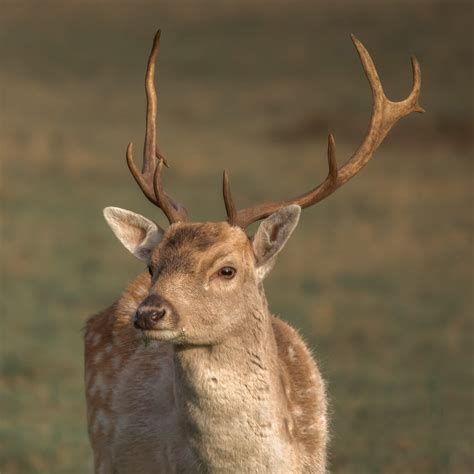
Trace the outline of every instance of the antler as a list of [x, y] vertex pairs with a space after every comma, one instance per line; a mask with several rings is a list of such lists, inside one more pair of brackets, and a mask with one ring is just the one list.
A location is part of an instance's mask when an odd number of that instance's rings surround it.
[[413, 85], [411, 93], [405, 100], [398, 102], [391, 102], [385, 95], [374, 64], [369, 54], [363, 45], [355, 36], [351, 35], [352, 40], [356, 48], [373, 94], [373, 109], [369, 129], [362, 143], [352, 156], [341, 168], [337, 167], [335, 152], [335, 144], [334, 137], [330, 133], [328, 139], [328, 158], [329, 172], [326, 180], [313, 189], [295, 198], [278, 202], [270, 202], [237, 211], [234, 205], [226, 172], [224, 172], [224, 181], [223, 192], [229, 223], [244, 229], [252, 223], [267, 217], [279, 209], [292, 204], [297, 204], [304, 208], [308, 207], [322, 200], [331, 194], [355, 175], [365, 166], [390, 130], [399, 119], [413, 112], [425, 112], [418, 102], [421, 86], [421, 76], [419, 64], [415, 57], [411, 57], [413, 77]]
[[145, 83], [147, 102], [146, 127], [142, 171], [140, 172], [136, 166], [133, 159], [133, 144], [129, 143], [126, 154], [127, 164], [135, 180], [147, 198], [164, 212], [170, 223], [185, 221], [187, 220], [187, 213], [186, 209], [163, 190], [161, 175], [163, 165], [168, 166], [167, 160], [160, 151], [156, 143], [156, 132], [157, 98], [154, 85], [155, 65], [159, 50], [161, 30], [158, 30], [154, 38], [153, 45], [149, 58], [146, 74]]

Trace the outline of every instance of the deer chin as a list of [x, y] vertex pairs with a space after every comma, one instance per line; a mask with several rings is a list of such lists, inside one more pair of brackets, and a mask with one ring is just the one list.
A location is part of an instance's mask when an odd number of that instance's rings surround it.
[[173, 343], [178, 344], [185, 342], [186, 332], [184, 328], [172, 330], [166, 329], [142, 330], [143, 340], [156, 340], [164, 342], [169, 342]]

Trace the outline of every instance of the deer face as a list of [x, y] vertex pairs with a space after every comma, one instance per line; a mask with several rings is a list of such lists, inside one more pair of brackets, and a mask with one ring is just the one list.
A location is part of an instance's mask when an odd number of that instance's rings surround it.
[[138, 307], [134, 319], [134, 327], [150, 337], [179, 344], [208, 345], [219, 343], [230, 335], [246, 328], [253, 318], [262, 312], [265, 302], [261, 290], [261, 282], [273, 266], [277, 253], [281, 250], [296, 226], [300, 215], [300, 206], [293, 205], [281, 209], [262, 222], [253, 239], [249, 239], [243, 230], [226, 222], [214, 223], [174, 223], [165, 231], [151, 221], [140, 215], [119, 208], [105, 208], [104, 216], [118, 238], [128, 250], [148, 266], [151, 276], [149, 294]]

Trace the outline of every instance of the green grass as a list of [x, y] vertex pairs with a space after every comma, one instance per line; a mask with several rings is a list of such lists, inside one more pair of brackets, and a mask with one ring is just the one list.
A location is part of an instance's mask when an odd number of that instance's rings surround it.
[[158, 80], [160, 144], [172, 163], [165, 185], [188, 206], [194, 220], [222, 220], [225, 208], [220, 194], [222, 169], [228, 169], [239, 206], [285, 196], [307, 189], [326, 174], [325, 139], [328, 130], [335, 131], [340, 164], [355, 149], [367, 126], [371, 96], [348, 34], [354, 32], [373, 54], [389, 97], [400, 100], [409, 90], [411, 79], [409, 56], [414, 51], [422, 64], [424, 114], [402, 120], [365, 171], [324, 203], [306, 212], [266, 286], [271, 309], [298, 327], [313, 348], [327, 380], [331, 406], [331, 470], [338, 473], [470, 473], [474, 468], [473, 370], [472, 215], [472, 8], [468, 2], [337, 2], [217, 2], [181, 3], [69, 2], [66, 8], [58, 2], [9, 2], [0, 21], [2, 124], [0, 129], [2, 221], [1, 273], [2, 277], [0, 463], [1, 473], [82, 473], [91, 471], [91, 456], [86, 435], [81, 330], [87, 316], [112, 302], [143, 267], [124, 251], [104, 223], [100, 210], [107, 205], [123, 206], [165, 222], [140, 194], [125, 168], [125, 144], [132, 139], [139, 159], [144, 123], [143, 72], [155, 28], [164, 28]]

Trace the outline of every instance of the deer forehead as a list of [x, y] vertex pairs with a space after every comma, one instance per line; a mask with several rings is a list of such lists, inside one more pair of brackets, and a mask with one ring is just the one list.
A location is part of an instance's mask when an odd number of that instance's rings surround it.
[[236, 255], [245, 260], [254, 258], [249, 238], [242, 229], [229, 225], [226, 221], [217, 223], [177, 223], [170, 226], [160, 243], [153, 252], [151, 261], [153, 266], [162, 271], [194, 271], [199, 267], [210, 263], [221, 255], [225, 256]]

